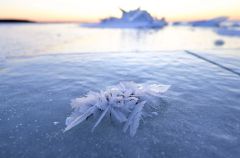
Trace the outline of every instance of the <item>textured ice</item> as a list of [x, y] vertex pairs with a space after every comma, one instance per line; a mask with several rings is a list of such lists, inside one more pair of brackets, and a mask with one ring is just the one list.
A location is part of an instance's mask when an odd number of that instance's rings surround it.
[[[95, 29], [81, 28], [75, 24], [1, 24], [0, 29], [1, 34], [0, 39], [1, 53], [7, 61], [0, 70], [0, 158], [22, 158], [30, 157], [41, 158], [57, 157], [62, 158], [94, 158], [98, 157], [111, 158], [117, 157], [122, 158], [159, 158], [163, 157], [176, 158], [180, 157], [213, 158], [239, 158], [240, 122], [239, 89], [240, 81], [239, 76], [227, 70], [181, 51], [166, 51], [170, 50], [177, 50], [190, 49], [197, 54], [240, 73], [240, 59], [239, 48], [240, 38], [222, 36], [209, 29], [185, 27], [167, 27], [160, 31], [144, 29], [137, 30], [133, 29]], [[76, 98], [85, 94], [90, 90], [97, 91], [103, 89], [109, 85], [114, 85], [124, 80], [139, 83], [161, 83], [174, 85], [169, 91], [157, 100], [162, 107], [151, 111], [159, 113], [152, 118], [146, 118], [142, 121], [135, 136], [131, 138], [129, 134], [122, 134], [122, 124], [105, 117], [94, 133], [90, 132], [95, 120], [91, 118], [83, 122], [66, 133], [61, 132], [65, 127], [65, 118], [71, 114], [72, 110], [69, 106], [69, 100]], [[217, 38], [225, 41], [224, 46], [218, 47], [213, 43]], [[55, 126], [53, 122], [60, 122]]]
[[143, 117], [151, 117], [157, 115], [157, 112], [151, 112], [151, 109], [155, 108], [160, 105], [154, 104], [154, 97], [160, 97], [162, 93], [166, 92], [169, 89], [170, 85], [150, 84], [151, 85], [145, 84], [139, 84], [132, 82], [123, 82], [118, 85], [110, 87], [103, 91], [98, 92], [100, 93], [94, 92], [89, 92], [87, 96], [85, 97], [78, 98], [72, 101], [72, 107], [74, 111], [71, 116], [66, 119], [66, 126], [65, 131], [69, 130], [80, 123], [86, 120], [90, 117], [99, 115], [99, 117], [92, 129], [92, 131], [99, 125], [103, 118], [107, 115], [116, 120], [120, 123], [124, 123], [123, 131], [126, 132], [129, 128], [130, 132], [130, 135], [133, 136], [135, 135], [139, 125], [140, 121]]
[[167, 25], [167, 23], [164, 18], [160, 19], [155, 18], [151, 16], [148, 12], [139, 8], [137, 9], [128, 11], [128, 12], [122, 9], [121, 8], [122, 13], [122, 17], [121, 18], [111, 17], [103, 19], [100, 23], [94, 23], [82, 24], [82, 26], [89, 27], [94, 27], [117, 28], [161, 28]]

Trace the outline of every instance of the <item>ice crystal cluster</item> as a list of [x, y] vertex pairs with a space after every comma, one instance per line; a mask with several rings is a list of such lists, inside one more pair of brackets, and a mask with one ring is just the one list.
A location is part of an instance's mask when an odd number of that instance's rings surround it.
[[104, 117], [108, 116], [112, 119], [114, 119], [123, 124], [123, 131], [125, 132], [129, 129], [131, 136], [134, 136], [139, 126], [140, 121], [143, 117], [147, 117], [157, 115], [157, 112], [153, 112], [152, 109], [156, 109], [159, 103], [153, 101], [162, 95], [161, 94], [165, 92], [169, 89], [170, 85], [150, 84], [139, 84], [132, 82], [122, 82], [115, 86], [108, 87], [105, 91], [95, 92], [89, 92], [86, 96], [79, 98], [74, 99], [71, 104], [71, 105], [74, 110], [72, 114], [66, 119], [66, 126], [65, 131], [69, 130], [75, 126], [93, 116], [97, 117], [97, 120], [92, 129], [92, 131], [98, 126]]

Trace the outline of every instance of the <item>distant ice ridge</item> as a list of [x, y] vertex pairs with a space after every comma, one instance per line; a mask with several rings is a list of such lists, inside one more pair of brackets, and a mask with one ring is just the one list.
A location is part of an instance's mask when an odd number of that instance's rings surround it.
[[225, 22], [228, 18], [228, 17], [223, 16], [221, 17], [217, 17], [212, 19], [206, 20], [202, 20], [187, 22], [176, 22], [172, 24], [174, 25], [189, 25], [195, 27], [220, 27], [224, 21]]
[[167, 25], [167, 23], [164, 18], [160, 19], [155, 18], [151, 16], [148, 12], [139, 8], [138, 9], [127, 11], [120, 9], [122, 12], [122, 16], [121, 18], [111, 17], [103, 19], [100, 23], [88, 23], [82, 24], [82, 26], [87, 27], [92, 27], [111, 28], [161, 28]]
[[66, 126], [65, 131], [69, 130], [75, 126], [93, 116], [98, 118], [92, 129], [92, 132], [98, 126], [104, 117], [108, 116], [112, 119], [124, 124], [123, 131], [125, 132], [129, 129], [131, 136], [134, 136], [139, 126], [140, 120], [145, 117], [151, 117], [157, 115], [157, 112], [153, 112], [152, 110], [157, 108], [160, 104], [156, 102], [156, 99], [160, 97], [162, 93], [166, 92], [170, 87], [169, 85], [151, 84], [139, 84], [132, 82], [122, 82], [115, 86], [108, 87], [105, 91], [95, 92], [89, 92], [86, 97], [77, 98], [72, 101], [71, 105], [74, 110], [72, 114], [66, 119]]
[[224, 22], [223, 21], [222, 27], [227, 27], [236, 28], [240, 27], [240, 21], [236, 20], [228, 20]]
[[228, 19], [227, 17], [216, 17], [218, 18], [214, 18], [209, 20], [205, 20], [190, 22], [190, 25], [194, 26], [203, 27], [219, 27], [221, 26], [221, 22], [222, 23]]

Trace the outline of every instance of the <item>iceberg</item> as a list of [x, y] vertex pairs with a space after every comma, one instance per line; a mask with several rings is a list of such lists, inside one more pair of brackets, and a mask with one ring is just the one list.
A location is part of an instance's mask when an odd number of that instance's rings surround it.
[[224, 17], [219, 17], [207, 20], [203, 20], [197, 21], [189, 22], [190, 25], [196, 27], [219, 27], [221, 26], [221, 22], [222, 23], [228, 19], [228, 17], [222, 16]]
[[91, 27], [110, 28], [162, 28], [167, 25], [165, 18], [159, 19], [153, 17], [146, 11], [139, 8], [138, 9], [127, 11], [120, 9], [122, 13], [122, 14], [121, 18], [111, 17], [103, 19], [98, 23], [85, 23], [80, 26], [87, 27]]
[[227, 21], [228, 17], [223, 16], [221, 17], [217, 17], [212, 19], [206, 20], [191, 21], [189, 22], [182, 22], [178, 21], [173, 23], [172, 25], [175, 26], [180, 26], [184, 25], [185, 26], [190, 26], [188, 25], [195, 27], [221, 27], [222, 24], [226, 21]]
[[229, 28], [225, 27], [224, 28], [220, 28], [216, 30], [216, 32], [217, 34], [227, 36], [231, 36], [240, 37], [240, 29], [233, 28]]
[[222, 25], [222, 27], [227, 27], [236, 28], [240, 27], [240, 21], [238, 20], [229, 20], [225, 21]]
[[160, 104], [156, 101], [156, 98], [160, 97], [162, 93], [166, 92], [169, 89], [170, 85], [150, 84], [139, 84], [132, 82], [123, 82], [115, 86], [108, 87], [105, 91], [95, 92], [89, 92], [86, 97], [77, 98], [72, 101], [71, 105], [74, 110], [72, 114], [66, 119], [66, 127], [64, 131], [67, 131], [84, 121], [91, 117], [97, 118], [96, 122], [92, 129], [92, 133], [94, 130], [106, 116], [110, 116], [110, 118], [115, 120], [120, 123], [124, 123], [123, 130], [125, 133], [129, 129], [131, 137], [135, 135], [141, 120], [145, 117], [152, 117], [157, 115], [157, 112], [153, 112], [152, 109], [156, 109]]
[[233, 22], [232, 23], [232, 27], [240, 27], [240, 21], [235, 21]]

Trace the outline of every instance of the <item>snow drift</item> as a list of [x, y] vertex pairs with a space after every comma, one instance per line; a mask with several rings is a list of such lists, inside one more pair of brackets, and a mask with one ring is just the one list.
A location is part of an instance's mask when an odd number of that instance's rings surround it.
[[129, 129], [131, 136], [134, 136], [138, 128], [141, 119], [145, 117], [150, 117], [158, 114], [152, 110], [157, 108], [158, 104], [159, 103], [153, 102], [165, 92], [169, 89], [170, 85], [150, 84], [139, 84], [132, 82], [123, 82], [118, 85], [109, 87], [104, 91], [96, 92], [89, 92], [86, 97], [77, 98], [72, 101], [71, 105], [74, 110], [72, 114], [66, 119], [66, 125], [65, 132], [92, 116], [98, 118], [92, 129], [92, 131], [97, 127], [105, 116], [110, 116], [111, 120], [113, 118], [119, 122], [124, 124], [123, 131], [125, 132]]

